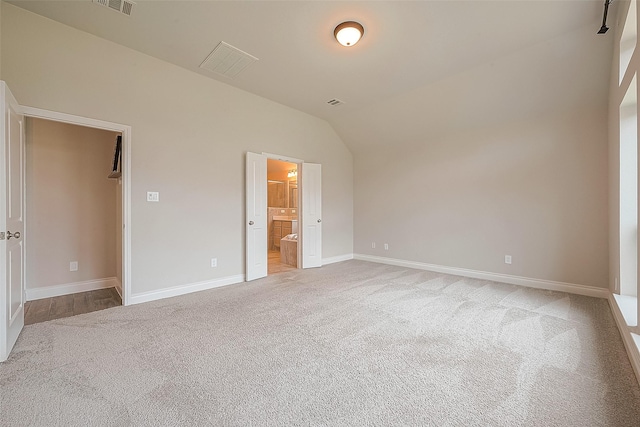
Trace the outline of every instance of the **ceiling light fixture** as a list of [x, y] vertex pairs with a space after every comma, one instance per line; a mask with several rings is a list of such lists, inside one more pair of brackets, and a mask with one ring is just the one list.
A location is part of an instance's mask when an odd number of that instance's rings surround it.
[[288, 173], [288, 178], [295, 177], [297, 176], [297, 170], [290, 170]]
[[360, 23], [352, 21], [348, 21], [340, 24], [336, 27], [334, 31], [334, 35], [337, 41], [342, 45], [348, 47], [355, 45], [361, 38], [364, 34], [364, 28]]

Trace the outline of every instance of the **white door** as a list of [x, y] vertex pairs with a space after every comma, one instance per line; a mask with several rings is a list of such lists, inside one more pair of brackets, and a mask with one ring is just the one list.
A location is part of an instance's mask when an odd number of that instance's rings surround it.
[[301, 174], [301, 197], [302, 231], [301, 235], [302, 251], [302, 268], [322, 267], [322, 205], [321, 182], [321, 164], [302, 163]]
[[0, 309], [0, 362], [7, 359], [24, 325], [24, 237], [24, 116], [18, 113], [19, 106], [4, 82], [0, 82], [1, 113], [0, 126], [1, 133], [0, 138], [0, 290], [3, 296]]
[[267, 157], [259, 154], [248, 152], [246, 159], [246, 280], [249, 281], [267, 276], [267, 170]]

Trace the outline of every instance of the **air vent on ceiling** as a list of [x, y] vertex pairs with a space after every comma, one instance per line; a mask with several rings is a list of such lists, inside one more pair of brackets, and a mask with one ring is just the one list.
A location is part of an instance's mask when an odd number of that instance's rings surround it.
[[327, 105], [328, 104], [332, 106], [336, 106], [343, 105], [344, 103], [344, 102], [336, 98], [327, 101]]
[[201, 68], [220, 74], [229, 78], [234, 78], [243, 70], [252, 63], [259, 59], [225, 42], [220, 42], [214, 50], [209, 55], [200, 66]]
[[135, 4], [134, 2], [127, 0], [93, 0], [94, 3], [107, 7], [112, 10], [119, 12], [128, 16], [130, 16], [132, 12], [133, 7]]

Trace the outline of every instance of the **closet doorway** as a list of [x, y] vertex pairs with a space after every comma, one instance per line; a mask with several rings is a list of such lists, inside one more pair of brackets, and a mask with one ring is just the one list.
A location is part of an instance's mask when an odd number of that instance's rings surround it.
[[[25, 285], [29, 280], [26, 264], [25, 249], [28, 245], [26, 241], [32, 225], [26, 220], [27, 214], [25, 204], [28, 191], [25, 181], [26, 158], [26, 118], [40, 119], [121, 133], [121, 158], [119, 164], [122, 183], [121, 213], [122, 227], [119, 233], [122, 244], [121, 300], [125, 306], [131, 303], [131, 180], [131, 126], [37, 108], [20, 105], [4, 82], [0, 81], [0, 106], [3, 126], [7, 126], [7, 131], [1, 135], [2, 153], [0, 157], [0, 180], [4, 183], [0, 187], [0, 223], [7, 232], [0, 232], [0, 239], [13, 239], [10, 244], [0, 245], [0, 268], [5, 274], [0, 276], [0, 286], [7, 297], [0, 308], [7, 316], [0, 316], [0, 361], [7, 360], [24, 325], [26, 302], [37, 299], [33, 294], [29, 295]], [[74, 286], [51, 286], [47, 293], [55, 289], [58, 295], [75, 293]], [[50, 252], [57, 251], [56, 242], [48, 242]], [[69, 269], [76, 267], [69, 262]], [[48, 196], [56, 197], [52, 191]]]
[[25, 325], [96, 311], [122, 304], [122, 193], [121, 165], [122, 133], [37, 118], [27, 117], [25, 149], [26, 193], [26, 223], [29, 231], [25, 235], [25, 272], [26, 286]]

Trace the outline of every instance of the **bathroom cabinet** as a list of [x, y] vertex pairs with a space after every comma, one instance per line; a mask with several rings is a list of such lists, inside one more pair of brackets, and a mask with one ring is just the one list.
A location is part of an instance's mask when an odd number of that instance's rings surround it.
[[273, 223], [273, 241], [276, 248], [280, 248], [280, 240], [285, 236], [292, 233], [292, 221], [288, 221], [274, 220]]
[[272, 227], [272, 241], [275, 248], [279, 248], [281, 239], [289, 234], [297, 233], [298, 229], [297, 224], [297, 220], [278, 220], [274, 219]]

